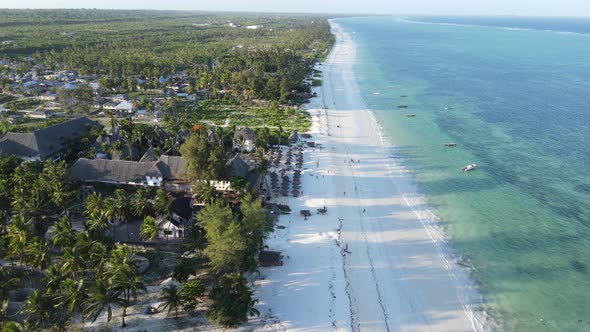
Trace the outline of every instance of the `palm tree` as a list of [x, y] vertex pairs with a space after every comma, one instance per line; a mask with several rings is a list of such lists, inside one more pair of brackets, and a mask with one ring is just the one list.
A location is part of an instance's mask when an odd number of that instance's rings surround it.
[[105, 233], [108, 229], [110, 227], [108, 223], [107, 219], [104, 213], [99, 212], [97, 213], [92, 213], [86, 221], [86, 227], [91, 234], [97, 238], [103, 238]]
[[159, 215], [166, 215], [166, 216], [170, 213], [170, 209], [171, 203], [166, 192], [167, 191], [161, 190], [163, 189], [158, 189], [156, 195], [155, 201], [154, 204], [154, 208], [155, 212]]
[[140, 146], [143, 146], [143, 142], [145, 137], [146, 137], [145, 132], [141, 129], [144, 128], [140, 126], [136, 126], [132, 131], [131, 134], [132, 141], [136, 143]]
[[195, 189], [195, 193], [206, 203], [210, 203], [215, 197], [215, 188], [207, 181], [202, 181], [197, 184], [197, 185]]
[[65, 248], [62, 260], [62, 269], [66, 274], [74, 277], [78, 276], [79, 273], [83, 271], [85, 263], [84, 258], [81, 254], [80, 250], [78, 246], [74, 246], [69, 248]]
[[129, 144], [133, 143], [134, 138], [133, 136], [133, 132], [128, 129], [122, 129], [124, 130], [120, 130], [120, 135], [123, 139], [125, 143], [125, 145], [129, 145]]
[[101, 193], [94, 192], [87, 197], [85, 203], [85, 209], [84, 213], [88, 216], [99, 213], [103, 210], [104, 204]]
[[107, 311], [107, 330], [112, 317], [112, 305], [116, 304], [121, 305], [123, 304], [123, 300], [119, 298], [120, 294], [120, 290], [114, 289], [108, 286], [106, 282], [98, 280], [90, 289], [90, 293], [88, 298], [85, 303], [87, 315], [92, 316], [92, 322], [96, 321], [99, 315], [106, 309]]
[[223, 127], [215, 127], [215, 132], [220, 146], [224, 146], [224, 131]]
[[116, 119], [111, 111], [109, 111], [108, 114], [108, 119], [107, 126], [112, 130], [119, 127], [120, 125], [120, 124], [119, 120]]
[[46, 243], [39, 240], [35, 240], [35, 241], [28, 245], [26, 251], [30, 266], [43, 270], [51, 264], [51, 259], [49, 255], [49, 249]]
[[[139, 293], [140, 292], [144, 292], [148, 291], [140, 276], [136, 275], [131, 277], [127, 278], [127, 285], [126, 283], [127, 291], [127, 297], [131, 296], [135, 300], [136, 300]], [[134, 272], [137, 273], [137, 271]]]
[[7, 321], [3, 327], [3, 331], [10, 332], [27, 332], [31, 330], [30, 328], [30, 324], [26, 321], [22, 323], [21, 323], [14, 321]]
[[21, 267], [25, 259], [27, 246], [29, 240], [30, 226], [24, 220], [22, 215], [20, 215], [15, 217], [9, 227], [7, 236], [8, 240], [8, 250], [9, 248], [8, 256], [11, 258], [18, 258], [21, 265]]
[[64, 216], [55, 222], [52, 243], [54, 247], [62, 247], [60, 248], [68, 247], [73, 245], [76, 239], [75, 232], [72, 227], [72, 225], [68, 217]]
[[142, 217], [146, 216], [150, 214], [152, 209], [152, 205], [149, 200], [150, 198], [150, 194], [148, 190], [142, 188], [137, 190], [135, 194], [131, 203], [131, 207], [133, 214], [137, 217]]
[[100, 149], [103, 151], [101, 152], [108, 153], [110, 151], [110, 147], [109, 143], [105, 142], [101, 144]]
[[204, 249], [206, 240], [204, 233], [198, 224], [194, 224], [185, 231], [185, 235], [182, 243], [182, 247], [190, 251], [194, 250], [200, 255], [202, 254], [202, 250]]
[[9, 131], [11, 126], [9, 122], [5, 120], [1, 120], [0, 123], [0, 133], [4, 134]]
[[42, 329], [46, 327], [50, 320], [53, 309], [52, 303], [50, 298], [42, 293], [41, 291], [35, 290], [25, 301], [22, 306], [21, 312], [28, 315], [27, 320], [32, 323], [35, 329]]
[[126, 223], [127, 238], [129, 239], [128, 215], [129, 205], [129, 199], [126, 193], [123, 189], [117, 189], [114, 193], [113, 199], [116, 212], [118, 219]]
[[[7, 270], [3, 268], [0, 268], [0, 302], [3, 308], [5, 303], [8, 299], [9, 291], [17, 288], [21, 284], [21, 280], [19, 278], [15, 277]], [[4, 309], [1, 316], [5, 317], [6, 312]]]
[[117, 226], [117, 219], [116, 221], [117, 213], [117, 209], [113, 197], [109, 197], [104, 200], [104, 207], [103, 212], [105, 217], [107, 221], [113, 222], [114, 228], [113, 240], [117, 241], [116, 240]]
[[174, 137], [169, 137], [164, 140], [163, 146], [163, 150], [164, 150], [166, 154], [174, 155], [177, 154], [178, 149]]
[[55, 294], [60, 290], [61, 284], [66, 278], [64, 274], [62, 269], [55, 265], [51, 265], [47, 270], [45, 274], [44, 283], [45, 281], [46, 292], [51, 295]]
[[258, 139], [257, 137], [256, 144], [256, 152], [260, 151], [259, 148], [262, 148], [262, 154], [264, 154], [265, 150], [268, 146], [269, 145], [270, 131], [268, 127], [263, 127], [259, 132]]
[[124, 309], [122, 313], [122, 327], [125, 327], [125, 322], [126, 310], [130, 303], [130, 297], [136, 298], [139, 291], [146, 290], [145, 285], [141, 282], [141, 278], [138, 276], [137, 267], [133, 261], [133, 255], [125, 244], [124, 245], [117, 248], [111, 252], [111, 256], [107, 262], [106, 266], [106, 270], [103, 276], [109, 279], [111, 286], [111, 290], [123, 296], [121, 304], [122, 303]]
[[125, 319], [128, 308], [131, 302], [130, 303], [131, 296], [135, 301], [137, 298], [137, 296], [140, 291], [147, 291], [147, 290], [141, 279], [137, 274], [136, 268], [127, 269], [120, 266], [121, 269], [117, 270], [111, 279], [112, 284], [114, 289], [120, 290], [123, 296], [122, 301], [123, 308], [122, 317], [122, 327], [126, 327]]
[[240, 156], [242, 156], [242, 153], [244, 149], [245, 139], [244, 135], [243, 134], [239, 134], [238, 136], [238, 140], [240, 147]]
[[149, 101], [146, 106], [146, 110], [149, 114], [153, 114], [154, 110], [154, 106], [153, 102]]
[[178, 318], [178, 309], [182, 306], [183, 300], [181, 295], [180, 290], [175, 284], [170, 284], [162, 289], [161, 295], [160, 299], [164, 302], [160, 306], [163, 310], [167, 310], [167, 315], [168, 317], [173, 309], [175, 312], [175, 318]]
[[140, 228], [140, 234], [143, 240], [148, 241], [150, 241], [157, 236], [158, 232], [158, 228], [156, 222], [154, 218], [150, 216], [146, 216]]
[[278, 127], [279, 135], [279, 140], [278, 138], [279, 145], [279, 149], [281, 144], [281, 139], [284, 131], [281, 125], [279, 125]]
[[123, 150], [123, 144], [121, 140], [116, 140], [118, 141], [113, 142], [110, 147], [110, 151], [111, 155], [116, 154], [114, 153], [120, 154]]
[[105, 258], [108, 254], [108, 250], [106, 245], [99, 241], [92, 241], [88, 247], [88, 253], [89, 258], [87, 263], [91, 266], [95, 268], [97, 275], [102, 275], [104, 266]]
[[81, 279], [77, 281], [67, 278], [61, 286], [60, 294], [55, 298], [59, 301], [58, 306], [62, 307], [68, 315], [72, 315], [72, 314], [76, 309], [81, 313], [82, 321], [82, 329], [84, 329], [85, 319], [84, 309], [85, 301], [87, 300], [88, 296], [85, 289], [84, 281], [85, 280]]
[[8, 222], [7, 218], [7, 214], [6, 210], [4, 210], [0, 209], [0, 234], [6, 234], [7, 230]]

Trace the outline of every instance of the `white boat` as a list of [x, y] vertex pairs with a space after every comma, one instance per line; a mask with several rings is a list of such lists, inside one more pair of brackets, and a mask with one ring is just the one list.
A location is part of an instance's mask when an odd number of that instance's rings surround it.
[[466, 166], [461, 169], [465, 172], [475, 169], [478, 166], [475, 164], [470, 164]]

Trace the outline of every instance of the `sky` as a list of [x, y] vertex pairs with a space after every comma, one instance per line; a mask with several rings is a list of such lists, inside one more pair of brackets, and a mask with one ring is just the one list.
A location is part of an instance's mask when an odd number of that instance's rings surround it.
[[0, 8], [89, 8], [112, 9], [144, 9], [175, 10], [228, 11], [271, 12], [327, 13], [374, 14], [413, 14], [436, 15], [510, 15], [533, 16], [590, 16], [590, 0], [416, 0], [164, 0], [97, 0], [93, 1], [85, 0], [0, 0]]

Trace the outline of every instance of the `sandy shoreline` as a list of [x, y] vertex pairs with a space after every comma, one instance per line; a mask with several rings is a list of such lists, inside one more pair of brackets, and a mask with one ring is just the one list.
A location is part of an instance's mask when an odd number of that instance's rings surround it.
[[[380, 128], [362, 100], [352, 70], [356, 55], [354, 41], [332, 20], [332, 28], [337, 41], [326, 63], [320, 68], [323, 72], [323, 86], [319, 95], [309, 106], [313, 119], [312, 132], [315, 141], [322, 144], [323, 148], [306, 151], [302, 181], [303, 198], [282, 198], [293, 209], [291, 215], [281, 217], [278, 223], [286, 228], [277, 230], [267, 242], [270, 248], [283, 251], [285, 266], [262, 270], [262, 280], [256, 281], [256, 296], [260, 301], [258, 307], [262, 314], [259, 324], [261, 330], [318, 331], [332, 330], [419, 331], [464, 331], [483, 330], [480, 316], [473, 313], [480, 300], [466, 272], [453, 263], [436, 221], [415, 191], [411, 174], [389, 157], [392, 146], [382, 137]], [[327, 216], [314, 215], [307, 222], [297, 215], [300, 209], [314, 210], [324, 206], [329, 210]]]

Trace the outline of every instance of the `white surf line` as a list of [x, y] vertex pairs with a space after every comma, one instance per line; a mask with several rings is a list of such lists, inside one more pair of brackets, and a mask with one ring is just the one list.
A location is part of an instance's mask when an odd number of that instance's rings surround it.
[[[370, 247], [367, 236], [363, 221], [364, 218], [360, 212], [360, 206], [359, 209], [359, 224], [363, 233], [363, 237], [365, 244], [365, 249], [367, 257], [369, 261], [369, 265], [371, 273], [378, 299], [377, 299], [383, 315], [386, 329], [388, 332], [390, 331], [389, 322], [389, 316], [386, 309], [384, 304], [383, 297], [376, 274], [373, 261], [371, 254]], [[356, 178], [352, 164], [349, 164], [350, 173], [353, 183], [355, 187], [355, 195], [359, 200], [358, 189], [359, 185]], [[344, 147], [348, 157], [352, 157], [351, 156], [349, 145], [345, 143]], [[341, 134], [341, 128], [340, 131]]]
[[[345, 290], [349, 303], [350, 310], [349, 310], [351, 322], [351, 331], [360, 331], [360, 323], [357, 316], [355, 309], [357, 305], [356, 299], [353, 297], [351, 288], [350, 279], [348, 275], [347, 264], [347, 256], [343, 255], [342, 258], [342, 266], [343, 274], [345, 281]], [[343, 219], [339, 217], [338, 218], [340, 226], [339, 231], [341, 231], [343, 226]], [[338, 236], [338, 241], [337, 246], [341, 248], [340, 244], [340, 233]]]
[[[444, 237], [438, 237], [434, 236], [431, 230], [432, 224], [429, 220], [426, 222], [422, 216], [422, 209], [418, 210], [415, 209], [415, 205], [406, 195], [402, 193], [400, 187], [396, 185], [392, 178], [393, 172], [390, 162], [387, 162], [386, 165], [390, 176], [389, 178], [400, 195], [403, 199], [405, 203], [412, 211], [420, 221], [425, 230], [435, 246], [438, 254], [441, 259], [450, 278], [455, 281], [455, 285], [463, 285], [460, 280], [455, 271], [459, 267], [455, 264], [450, 262], [444, 249], [444, 245], [449, 245]], [[483, 324], [478, 318], [470, 304], [466, 303], [469, 298], [465, 292], [459, 290], [463, 287], [456, 287], [458, 293], [457, 297], [465, 313], [470, 321], [474, 331], [485, 331]], [[378, 134], [383, 148], [389, 147], [383, 137], [383, 130], [374, 116], [373, 112], [369, 109], [366, 110], [372, 120], [372, 125]], [[426, 212], [430, 213], [432, 219], [439, 219], [430, 209], [426, 209]]]
[[[369, 265], [373, 281], [377, 295], [377, 300], [382, 312], [385, 324], [386, 330], [390, 331], [388, 314], [384, 304], [383, 297], [376, 274], [373, 261], [370, 250], [366, 232], [362, 219], [359, 219], [359, 224], [362, 232], [365, 245], [365, 252], [369, 261]], [[355, 186], [355, 195], [358, 200], [358, 184], [354, 175], [354, 172], [351, 165], [349, 165], [350, 176]], [[352, 324], [353, 331], [356, 328], [360, 329], [360, 321], [351, 316], [351, 323], [356, 320], [356, 324]], [[350, 286], [350, 283], [344, 262], [343, 267], [347, 288]], [[353, 314], [352, 303], [356, 304], [356, 300], [348, 290], [347, 292], [351, 301], [351, 315]], [[347, 143], [342, 144], [349, 159], [351, 156], [351, 152]], [[341, 138], [343, 138], [341, 125], [337, 129]], [[337, 105], [333, 94], [332, 97], [333, 104]], [[343, 262], [346, 261], [346, 255], [343, 255]], [[333, 75], [333, 71], [331, 70], [328, 74]], [[332, 85], [330, 80], [329, 79], [330, 86]], [[354, 313], [355, 317], [358, 314]]]
[[[410, 199], [406, 195], [402, 193], [400, 187], [396, 185], [392, 177], [393, 173], [392, 166], [388, 160], [387, 165], [390, 180], [406, 204], [417, 217], [436, 248], [438, 255], [441, 259], [443, 264], [450, 278], [455, 281], [457, 297], [462, 308], [469, 320], [474, 331], [484, 331], [483, 324], [478, 318], [468, 302], [470, 298], [461, 286], [469, 286], [465, 282], [461, 282], [456, 272], [458, 268], [462, 273], [466, 273], [461, 267], [449, 261], [444, 249], [453, 257], [452, 253], [444, 235], [437, 237], [433, 235], [431, 228], [433, 226], [431, 221], [424, 219], [422, 214], [423, 210], [416, 210], [416, 204], [412, 203]], [[396, 148], [385, 141], [383, 135], [383, 130], [377, 121], [370, 109], [366, 109], [372, 120], [372, 126], [376, 129], [383, 148], [391, 147]], [[429, 213], [434, 220], [439, 218], [429, 209], [425, 209], [424, 212]], [[363, 101], [364, 105], [368, 105], [364, 97], [359, 92], [359, 95]], [[342, 29], [338, 29], [342, 35], [346, 34]], [[404, 166], [402, 172], [410, 172]], [[416, 201], [420, 196], [416, 192]], [[343, 40], [341, 36], [337, 36], [339, 40]], [[467, 274], [469, 282], [473, 282], [472, 281]]]
[[[369, 263], [371, 274], [377, 295], [378, 299], [377, 299], [383, 315], [386, 329], [389, 332], [390, 330], [387, 311], [383, 303], [383, 296], [378, 282], [374, 265], [369, 246], [365, 228], [361, 218], [359, 222], [363, 235], [363, 239], [365, 243], [365, 250]], [[351, 302], [351, 304], [351, 324], [354, 332], [355, 327], [360, 330], [360, 323], [357, 317], [352, 317], [358, 315], [353, 309], [353, 302], [356, 306], [356, 300], [349, 291], [350, 281], [346, 268], [346, 255], [343, 255], [343, 269], [347, 287], [347, 293]], [[342, 35], [337, 35], [338, 47], [333, 50], [335, 54], [330, 54], [330, 68], [329, 72], [330, 78], [334, 75], [332, 68], [333, 67], [334, 59], [338, 53], [346, 52], [346, 50], [342, 48]], [[351, 179], [352, 179], [355, 186], [355, 195], [358, 200], [358, 194], [357, 190], [358, 185], [351, 165], [349, 167]], [[347, 143], [343, 143], [347, 156], [350, 157], [351, 153]], [[338, 126], [338, 132], [342, 140], [343, 139], [341, 126]], [[332, 94], [332, 104], [336, 106], [336, 101], [334, 98], [334, 94]], [[332, 79], [329, 79], [328, 82], [333, 92]], [[356, 325], [352, 323], [354, 321], [356, 321]]]
[[[347, 259], [346, 255], [342, 255], [342, 265], [343, 275], [345, 282], [345, 292], [349, 302], [350, 327], [353, 332], [360, 331], [360, 322], [358, 316], [357, 309], [358, 305], [356, 299], [353, 294], [347, 267]], [[337, 54], [342, 52], [341, 47], [342, 41], [340, 35], [336, 35], [337, 38], [334, 46], [328, 58], [327, 62], [329, 67], [327, 71], [328, 79], [329, 89], [333, 89], [332, 82], [334, 60]], [[321, 87], [322, 93], [322, 99], [326, 121], [326, 126], [327, 136], [330, 136], [330, 129], [328, 112], [329, 108], [326, 104], [326, 88], [324, 83]], [[342, 218], [338, 218], [339, 222], [339, 232], [337, 245], [340, 247], [339, 243], [340, 239], [340, 232], [342, 231], [343, 225]], [[335, 101], [332, 93], [332, 105], [335, 105]]]

